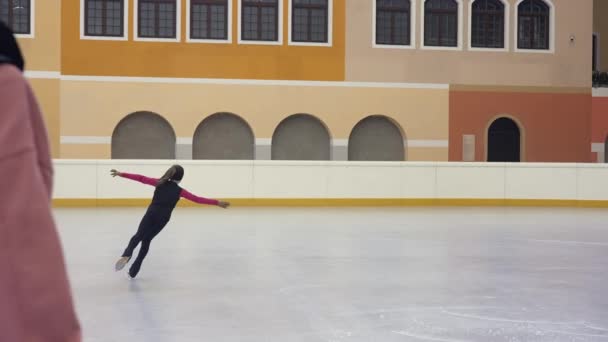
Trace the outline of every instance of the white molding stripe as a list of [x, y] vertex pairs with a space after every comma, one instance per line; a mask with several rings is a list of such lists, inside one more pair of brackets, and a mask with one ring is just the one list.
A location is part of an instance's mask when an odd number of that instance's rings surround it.
[[144, 83], [167, 84], [197, 84], [220, 85], [243, 85], [266, 86], [284, 86], [317, 87], [372, 88], [413, 89], [424, 89], [449, 90], [449, 84], [435, 83], [414, 83], [392, 82], [374, 82], [352, 81], [311, 81], [289, 80], [275, 80], [241, 79], [201, 78], [181, 78], [159, 77], [139, 77], [117, 76], [97, 76], [75, 75], [63, 75], [57, 71], [25, 71], [26, 78], [59, 79], [63, 81], [121, 83]]
[[195, 78], [173, 78], [151, 77], [135, 77], [113, 76], [91, 76], [61, 75], [61, 80], [68, 81], [97, 82], [132, 83], [147, 83], [170, 84], [198, 84], [221, 85], [247, 85], [270, 86], [299, 86], [322, 87], [342, 87], [365, 88], [388, 88], [411, 89], [434, 89], [449, 90], [449, 84], [418, 83], [369, 82], [335, 81], [309, 81], [287, 80], [266, 80], [244, 79], [217, 79]]
[[592, 91], [592, 96], [595, 97], [608, 97], [608, 88], [593, 88]]
[[256, 138], [255, 141], [255, 145], [258, 146], [271, 146], [272, 140], [271, 138]]
[[331, 141], [331, 145], [335, 147], [347, 147], [348, 145], [348, 139], [332, 139]]
[[62, 77], [61, 76], [60, 72], [56, 71], [34, 71], [26, 70], [24, 73], [25, 77], [31, 79], [59, 79]]
[[599, 153], [603, 153], [605, 150], [605, 144], [603, 143], [592, 143], [591, 146], [591, 151], [594, 152]]
[[111, 137], [101, 136], [61, 136], [60, 141], [61, 144], [111, 144]]
[[[61, 144], [111, 144], [111, 136], [61, 136], [60, 140]], [[449, 147], [449, 140], [405, 140], [404, 142], [406, 147], [413, 148], [445, 148]], [[272, 138], [258, 138], [254, 140], [256, 146], [271, 146], [272, 142]], [[176, 145], [192, 145], [193, 137], [180, 137], [176, 138]], [[331, 139], [332, 146], [340, 146], [344, 147], [348, 146], [348, 139]], [[603, 144], [599, 144], [601, 147], [603, 152]], [[592, 145], [592, 150], [594, 147], [596, 145]]]

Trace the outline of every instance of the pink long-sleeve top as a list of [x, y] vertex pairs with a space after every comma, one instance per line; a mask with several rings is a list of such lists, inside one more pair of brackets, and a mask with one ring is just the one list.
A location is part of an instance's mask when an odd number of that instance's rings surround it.
[[52, 167], [46, 131], [38, 105], [30, 87], [19, 70], [12, 65], [2, 64], [0, 68], [0, 186], [4, 194], [0, 198], [0, 341], [13, 342], [21, 341], [76, 342], [81, 340], [80, 326], [73, 305], [62, 249], [51, 211], [50, 202], [52, 190]]
[[[219, 201], [214, 199], [210, 199], [198, 196], [197, 196], [182, 188], [181, 190], [180, 197], [191, 201], [195, 203], [207, 205], [218, 205]], [[136, 181], [147, 185], [156, 186], [159, 180], [154, 178], [147, 177], [139, 174], [123, 173], [122, 172], [118, 175], [121, 177]]]

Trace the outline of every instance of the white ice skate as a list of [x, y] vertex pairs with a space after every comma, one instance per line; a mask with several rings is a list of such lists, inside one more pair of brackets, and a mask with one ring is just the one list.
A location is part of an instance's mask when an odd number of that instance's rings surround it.
[[116, 262], [115, 269], [117, 271], [119, 271], [123, 269], [128, 263], [131, 257], [122, 257]]

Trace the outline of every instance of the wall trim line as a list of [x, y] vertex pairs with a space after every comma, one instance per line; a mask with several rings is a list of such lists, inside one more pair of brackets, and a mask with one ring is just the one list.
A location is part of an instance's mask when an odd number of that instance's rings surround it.
[[63, 144], [111, 144], [111, 137], [107, 136], [60, 136], [60, 143]]
[[591, 94], [591, 87], [573, 87], [551, 86], [507, 86], [509, 85], [501, 86], [495, 85], [491, 86], [477, 85], [451, 84], [449, 87], [450, 91], [477, 92], [500, 92], [523, 93], [554, 93], [561, 94]]
[[63, 81], [88, 82], [131, 83], [183, 84], [235, 85], [272, 86], [326, 87], [376, 88], [419, 89], [449, 90], [449, 84], [431, 83], [411, 83], [389, 82], [370, 82], [348, 81], [317, 81], [295, 80], [273, 80], [251, 79], [231, 79], [209, 78], [182, 78], [160, 77], [142, 77], [120, 76], [99, 76], [77, 75], [64, 75], [56, 71], [26, 71], [24, 75], [28, 78], [48, 78], [59, 79]]
[[59, 71], [42, 71], [30, 70], [26, 70], [24, 73], [25, 77], [31, 79], [60, 79], [61, 75]]
[[592, 91], [592, 96], [595, 97], [608, 97], [608, 88], [593, 88]]
[[[90, 144], [111, 144], [111, 136], [60, 136], [60, 143], [64, 145], [83, 144], [83, 145]], [[449, 148], [449, 140], [404, 140], [405, 146], [409, 148]], [[176, 137], [176, 145], [192, 145], [193, 137]], [[272, 138], [257, 138], [255, 141], [256, 146], [272, 146]], [[332, 146], [348, 146], [348, 139], [332, 139]]]
[[[435, 199], [423, 199], [375, 198], [376, 199], [364, 198], [302, 199], [298, 198], [267, 198], [261, 199], [239, 198], [237, 199], [226, 199], [235, 207], [401, 207], [424, 206], [470, 207], [564, 207], [587, 208], [608, 208], [608, 200], [562, 200], [540, 199]], [[87, 207], [144, 207], [150, 204], [150, 199], [91, 199], [87, 198], [79, 199], [67, 199], [53, 199], [52, 203], [54, 207], [64, 208]], [[179, 201], [178, 207], [213, 208], [208, 206], [203, 206], [186, 201]]]

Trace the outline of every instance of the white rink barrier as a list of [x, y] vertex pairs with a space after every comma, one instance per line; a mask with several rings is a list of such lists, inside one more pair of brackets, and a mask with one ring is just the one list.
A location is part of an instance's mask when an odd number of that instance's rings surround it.
[[[179, 161], [186, 171], [181, 186], [200, 196], [233, 200], [235, 204], [280, 205], [427, 205], [442, 204], [465, 205], [548, 205], [582, 206], [608, 206], [608, 167], [601, 164], [547, 164], [543, 163], [525, 164], [487, 163], [407, 162], [318, 162], [284, 161]], [[152, 197], [153, 188], [130, 180], [110, 177], [111, 169], [159, 178], [175, 161], [103, 160], [55, 160], [55, 182], [53, 198], [56, 205], [72, 206], [111, 205], [143, 205]]]

